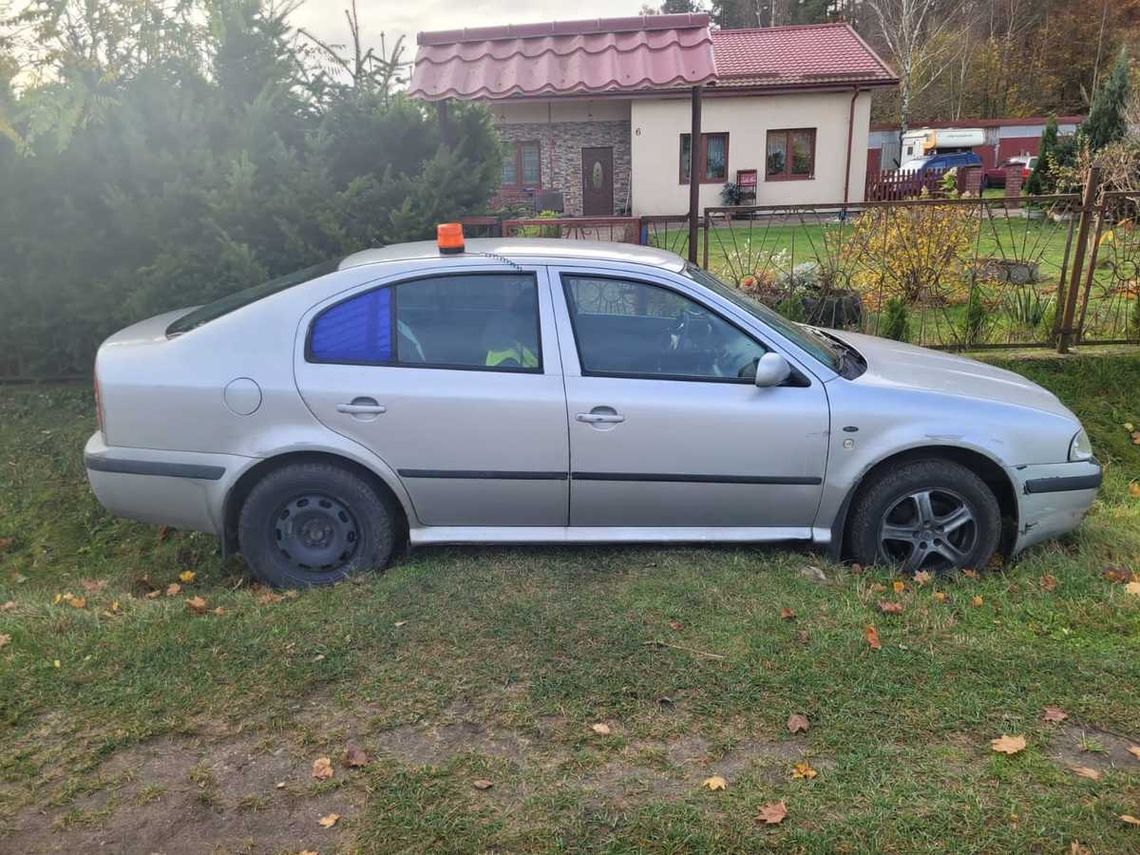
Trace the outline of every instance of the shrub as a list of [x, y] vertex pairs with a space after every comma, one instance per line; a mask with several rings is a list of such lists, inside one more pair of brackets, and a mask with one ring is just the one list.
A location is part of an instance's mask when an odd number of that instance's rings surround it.
[[784, 317], [792, 321], [801, 323], [806, 321], [806, 314], [803, 303], [803, 298], [793, 295], [786, 297], [780, 301], [776, 307], [776, 311]]
[[726, 182], [721, 190], [720, 195], [723, 204], [727, 206], [739, 206], [743, 204], [745, 192], [741, 186], [734, 182]]
[[898, 298], [891, 298], [886, 303], [883, 313], [881, 328], [881, 335], [886, 338], [904, 342], [910, 340], [909, 312], [905, 303]]

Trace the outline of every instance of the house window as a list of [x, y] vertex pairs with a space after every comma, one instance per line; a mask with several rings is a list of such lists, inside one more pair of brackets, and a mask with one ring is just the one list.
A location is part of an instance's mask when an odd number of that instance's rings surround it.
[[814, 178], [816, 129], [795, 129], [771, 130], [767, 132], [766, 165], [766, 180], [792, 180], [809, 179]]
[[[728, 144], [729, 135], [725, 133], [709, 133], [701, 135], [697, 160], [698, 174], [700, 183], [722, 183], [727, 180]], [[684, 185], [690, 181], [690, 156], [691, 134], [680, 134], [679, 182]]]
[[509, 143], [504, 154], [501, 176], [501, 184], [505, 187], [541, 187], [540, 154], [540, 147], [537, 141]]

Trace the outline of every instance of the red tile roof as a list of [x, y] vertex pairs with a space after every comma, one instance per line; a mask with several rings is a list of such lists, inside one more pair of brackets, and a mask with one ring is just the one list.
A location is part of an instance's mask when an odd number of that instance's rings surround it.
[[772, 88], [809, 87], [840, 83], [855, 83], [892, 85], [897, 82], [896, 75], [847, 24], [824, 24], [766, 28], [712, 31], [712, 39], [717, 73], [716, 88]]
[[425, 100], [460, 99], [494, 99], [550, 95], [609, 94], [693, 86], [711, 81], [716, 75], [707, 14], [683, 14], [536, 24], [421, 33], [417, 36], [418, 49], [408, 94]]

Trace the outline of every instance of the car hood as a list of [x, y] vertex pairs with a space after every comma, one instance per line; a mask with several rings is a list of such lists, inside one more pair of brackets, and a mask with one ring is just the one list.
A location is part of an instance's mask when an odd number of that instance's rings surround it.
[[1030, 408], [1076, 419], [1054, 394], [1018, 374], [967, 358], [872, 336], [844, 331], [826, 330], [827, 334], [832, 335], [853, 346], [867, 360], [867, 370], [854, 381], [860, 384], [921, 390]]

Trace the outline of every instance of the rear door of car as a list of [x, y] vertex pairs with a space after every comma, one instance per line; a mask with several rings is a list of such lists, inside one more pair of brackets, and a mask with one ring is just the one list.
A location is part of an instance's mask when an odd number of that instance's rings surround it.
[[[820, 499], [828, 449], [829, 411], [823, 383], [799, 369], [787, 385], [761, 389], [746, 375], [754, 360], [773, 347], [668, 280], [654, 274], [568, 267], [551, 272], [566, 384], [571, 461], [570, 525], [680, 528], [759, 527], [782, 530], [782, 537], [808, 536]], [[712, 359], [708, 355], [719, 348], [729, 355]]]
[[560, 526], [567, 525], [569, 459], [564, 390], [546, 271], [540, 266], [464, 268], [435, 269], [378, 281], [313, 307], [303, 320], [296, 362], [297, 386], [310, 409], [327, 427], [368, 447], [398, 473], [408, 491], [421, 524], [463, 526], [521, 525]]

